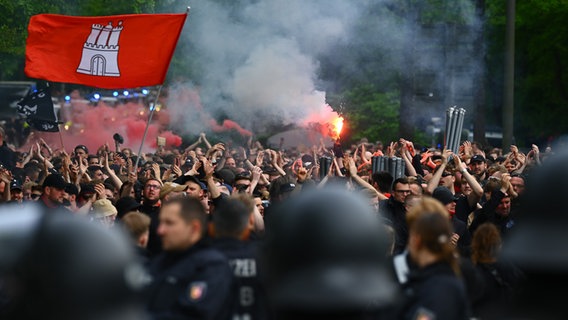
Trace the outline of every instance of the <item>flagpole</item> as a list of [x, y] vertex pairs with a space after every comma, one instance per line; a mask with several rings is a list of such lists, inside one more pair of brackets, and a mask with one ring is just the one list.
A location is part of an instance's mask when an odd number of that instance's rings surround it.
[[60, 124], [58, 124], [58, 130], [61, 146], [63, 151], [66, 152], [64, 145], [63, 139], [62, 136]]
[[164, 84], [160, 85], [156, 96], [155, 102], [151, 103], [150, 106], [150, 111], [145, 129], [139, 149], [134, 168], [134, 173], [137, 174], [137, 170], [142, 151], [143, 145], [146, 138], [146, 137], [153, 114], [161, 92], [163, 85]]

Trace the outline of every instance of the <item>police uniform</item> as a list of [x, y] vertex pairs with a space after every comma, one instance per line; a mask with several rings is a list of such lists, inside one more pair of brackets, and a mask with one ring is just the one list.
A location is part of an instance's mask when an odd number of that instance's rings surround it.
[[165, 252], [157, 256], [150, 265], [150, 274], [152, 278], [147, 297], [147, 307], [152, 319], [227, 319], [230, 304], [233, 299], [231, 295], [232, 273], [227, 260], [222, 253], [210, 247], [202, 240], [187, 250], [179, 253]]
[[249, 320], [260, 319], [266, 319], [267, 315], [264, 286], [261, 285], [258, 265], [256, 241], [242, 241], [232, 238], [219, 238], [214, 240], [213, 246], [223, 253], [228, 259], [233, 272], [234, 279], [233, 296], [235, 299], [231, 308], [231, 319], [245, 319]]
[[421, 319], [425, 320], [429, 319], [444, 320], [468, 320], [471, 312], [464, 284], [461, 279], [454, 274], [449, 264], [442, 262], [438, 262], [421, 269], [412, 270], [408, 275], [408, 281], [403, 287], [405, 295], [405, 302], [401, 310], [400, 319]]

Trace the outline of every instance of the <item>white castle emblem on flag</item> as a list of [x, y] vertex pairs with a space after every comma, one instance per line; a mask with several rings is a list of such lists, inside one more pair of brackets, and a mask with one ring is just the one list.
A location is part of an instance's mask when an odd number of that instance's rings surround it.
[[123, 30], [122, 21], [119, 21], [118, 26], [113, 27], [111, 21], [105, 26], [93, 23], [91, 32], [83, 46], [81, 61], [76, 71], [80, 73], [98, 76], [119, 77], [120, 73], [118, 65], [118, 55], [119, 47], [118, 43], [121, 31]]

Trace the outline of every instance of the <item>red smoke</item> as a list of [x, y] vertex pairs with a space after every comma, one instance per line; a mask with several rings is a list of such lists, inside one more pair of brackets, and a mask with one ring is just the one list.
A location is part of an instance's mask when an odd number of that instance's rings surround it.
[[210, 122], [211, 129], [215, 132], [222, 132], [231, 130], [235, 130], [244, 137], [248, 137], [252, 136], [252, 132], [243, 128], [237, 123], [234, 121], [228, 119], [224, 120], [222, 125], [219, 125], [214, 119], [210, 119], [209, 124]]
[[[68, 153], [72, 152], [76, 145], [83, 144], [87, 146], [90, 154], [95, 154], [98, 148], [107, 142], [112, 151], [115, 147], [113, 136], [117, 132], [125, 139], [121, 147], [130, 148], [137, 154], [140, 147], [150, 112], [148, 107], [140, 102], [130, 102], [123, 104], [119, 103], [115, 106], [111, 106], [103, 102], [99, 101], [96, 106], [85, 100], [80, 99], [78, 93], [74, 92], [71, 96], [71, 102], [63, 104], [60, 111], [60, 121], [65, 123], [60, 125], [61, 135], [65, 149]], [[154, 112], [151, 124], [149, 125], [142, 152], [153, 152], [157, 147], [157, 136], [166, 137], [166, 146], [177, 147], [181, 145], [183, 139], [168, 130], [169, 116], [166, 109], [158, 107]], [[33, 136], [42, 138], [50, 145], [57, 149], [61, 147], [60, 133], [34, 132], [29, 142], [36, 142]], [[29, 151], [30, 143], [22, 148], [22, 150]]]

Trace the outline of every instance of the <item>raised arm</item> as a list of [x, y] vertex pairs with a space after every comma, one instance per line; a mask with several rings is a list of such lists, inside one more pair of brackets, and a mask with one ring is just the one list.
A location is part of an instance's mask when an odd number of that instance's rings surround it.
[[449, 157], [452, 153], [452, 151], [445, 148], [444, 149], [442, 153], [442, 162], [438, 169], [437, 169], [428, 183], [426, 190], [425, 190], [427, 194], [431, 195], [436, 187], [438, 186], [443, 173], [448, 163], [448, 159]]
[[193, 150], [197, 147], [202, 143], [202, 139], [201, 136], [196, 140], [198, 141], [196, 141], [185, 149], [185, 151]]
[[202, 157], [203, 167], [205, 175], [205, 180], [207, 184], [207, 187], [211, 195], [211, 199], [216, 199], [220, 197], [221, 193], [215, 182], [213, 178], [213, 173], [215, 172], [215, 168], [211, 162], [210, 160], [205, 157]]
[[[108, 153], [106, 152], [105, 151], [103, 158], [103, 165], [113, 184], [117, 189], [121, 188], [123, 183], [122, 181], [117, 175], [114, 170], [110, 168], [108, 157]], [[130, 162], [130, 168], [132, 164], [131, 165], [132, 160], [128, 158], [127, 162]], [[128, 173], [129, 175], [130, 173], [130, 169]]]
[[388, 199], [385, 195], [379, 192], [370, 184], [359, 176], [357, 172], [357, 168], [355, 164], [355, 162], [353, 158], [349, 158], [347, 159], [348, 165], [348, 171], [350, 176], [352, 180], [353, 181], [362, 187], [371, 191], [377, 196], [379, 200], [384, 200]]
[[461, 161], [460, 157], [454, 154], [453, 158], [455, 167], [459, 169], [462, 175], [472, 189], [472, 191], [467, 197], [470, 207], [478, 203], [481, 198], [483, 194], [483, 189], [479, 183], [474, 176], [470, 174], [465, 163]]
[[401, 152], [401, 156], [405, 163], [406, 172], [408, 176], [417, 176], [417, 174], [416, 170], [413, 165], [412, 160], [412, 156], [406, 144], [405, 143], [402, 147]]
[[206, 137], [206, 134], [203, 132], [200, 133], [200, 138], [203, 143], [205, 144], [208, 149], [209, 149], [213, 146], [211, 144]]
[[267, 149], [269, 151], [271, 158], [271, 163], [274, 168], [278, 171], [281, 176], [285, 176], [286, 174], [286, 173], [279, 164], [278, 162], [278, 158], [279, 156], [277, 152], [275, 150]]

